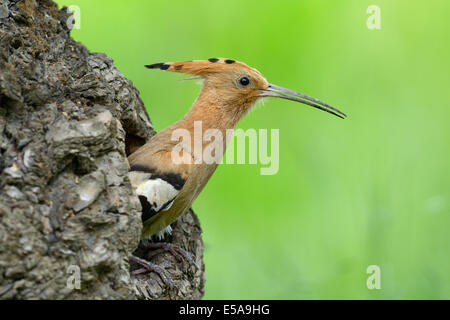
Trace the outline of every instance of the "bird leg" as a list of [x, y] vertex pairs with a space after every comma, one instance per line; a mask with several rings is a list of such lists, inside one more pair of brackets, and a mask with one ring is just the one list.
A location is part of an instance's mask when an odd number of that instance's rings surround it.
[[162, 242], [156, 243], [142, 243], [142, 246], [147, 249], [151, 249], [147, 256], [147, 259], [150, 259], [156, 255], [164, 252], [168, 252], [172, 254], [178, 261], [182, 262], [186, 261], [195, 266], [198, 271], [200, 269], [196, 262], [195, 262], [191, 253], [183, 249], [176, 245], [170, 243]]
[[194, 260], [192, 254], [176, 245], [169, 243], [161, 242], [157, 243], [141, 242], [140, 244], [141, 248], [149, 250], [146, 254], [147, 260], [145, 260], [136, 256], [132, 255], [130, 260], [143, 267], [143, 268], [138, 269], [131, 272], [132, 275], [136, 275], [149, 272], [154, 272], [159, 275], [159, 276], [165, 284], [171, 288], [175, 288], [177, 287], [170, 274], [170, 273], [163, 268], [149, 261], [148, 260], [161, 253], [168, 252], [172, 254], [178, 261], [182, 262], [187, 261], [194, 266], [199, 271], [199, 267]]
[[163, 268], [155, 264], [140, 258], [136, 256], [132, 255], [130, 258], [130, 260], [143, 267], [143, 268], [132, 271], [131, 274], [134, 275], [140, 274], [148, 272], [154, 272], [159, 275], [159, 276], [165, 284], [171, 288], [175, 288], [177, 287], [170, 274]]

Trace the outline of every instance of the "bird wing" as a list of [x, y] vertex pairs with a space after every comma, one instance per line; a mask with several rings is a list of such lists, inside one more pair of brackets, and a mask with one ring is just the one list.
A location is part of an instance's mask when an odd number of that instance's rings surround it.
[[132, 186], [140, 200], [142, 208], [142, 221], [145, 222], [160, 212], [169, 210], [175, 200], [184, 186], [189, 176], [189, 165], [173, 165], [170, 158], [170, 152], [158, 152], [151, 155], [147, 153], [143, 156], [139, 157], [129, 157], [131, 166], [129, 175]]

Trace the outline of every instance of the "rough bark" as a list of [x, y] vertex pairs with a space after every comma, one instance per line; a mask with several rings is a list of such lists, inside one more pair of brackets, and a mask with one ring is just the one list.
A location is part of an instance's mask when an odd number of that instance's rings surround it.
[[[0, 299], [148, 299], [201, 298], [204, 286], [203, 246], [198, 218], [191, 211], [175, 224], [173, 236], [168, 240], [194, 253], [200, 270], [179, 261], [167, 253], [159, 255], [152, 261], [168, 269], [179, 289], [169, 290], [157, 275], [153, 273], [130, 277], [129, 258], [138, 245], [141, 228], [139, 201], [132, 189], [129, 181], [127, 155], [155, 134], [137, 90], [114, 66], [112, 59], [101, 53], [91, 53], [80, 43], [75, 42], [70, 36], [70, 16], [65, 8], [60, 10], [52, 0], [0, 0]], [[73, 281], [79, 267], [81, 289]]]

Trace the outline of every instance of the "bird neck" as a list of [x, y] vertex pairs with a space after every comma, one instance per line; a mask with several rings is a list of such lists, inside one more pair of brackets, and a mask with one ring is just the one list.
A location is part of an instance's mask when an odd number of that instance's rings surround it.
[[[173, 125], [167, 128], [167, 133], [172, 134], [175, 130], [182, 129], [189, 131], [188, 136], [192, 137], [190, 145], [190, 150], [194, 150], [192, 154], [196, 160], [202, 156], [202, 150], [214, 140], [215, 143], [220, 141], [222, 147], [218, 149], [217, 159], [221, 159], [224, 153], [226, 148], [232, 137], [233, 130], [239, 121], [245, 114], [251, 106], [252, 102], [247, 103], [243, 103], [241, 99], [237, 99], [227, 96], [218, 89], [213, 87], [212, 88], [205, 85], [200, 94], [189, 111], [183, 118]], [[210, 132], [214, 137], [212, 141], [208, 135]], [[195, 145], [202, 145], [200, 149], [196, 148]], [[221, 140], [216, 141], [217, 137]], [[217, 135], [218, 131], [221, 134]]]
[[212, 129], [217, 129], [224, 133], [228, 129], [234, 129], [239, 121], [247, 112], [253, 103], [251, 102], [244, 102], [228, 96], [219, 89], [211, 85], [205, 84], [198, 97], [189, 111], [179, 122], [178, 125], [192, 131], [193, 125], [196, 121], [201, 121], [203, 130]]

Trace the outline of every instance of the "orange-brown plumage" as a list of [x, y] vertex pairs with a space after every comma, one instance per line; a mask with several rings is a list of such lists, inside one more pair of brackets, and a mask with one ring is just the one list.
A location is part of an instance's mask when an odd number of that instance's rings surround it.
[[[216, 169], [217, 163], [210, 164], [203, 162], [198, 163], [194, 160], [202, 157], [194, 147], [194, 141], [173, 141], [173, 132], [178, 129], [185, 129], [194, 137], [194, 123], [201, 120], [203, 132], [209, 129], [218, 129], [222, 134], [224, 146], [226, 146], [226, 130], [235, 128], [239, 120], [248, 112], [258, 99], [265, 97], [279, 97], [304, 103], [323, 110], [343, 118], [344, 114], [320, 101], [297, 92], [269, 84], [259, 71], [235, 60], [219, 58], [213, 58], [208, 60], [160, 63], [146, 66], [150, 68], [188, 74], [203, 79], [203, 87], [199, 96], [187, 114], [180, 120], [158, 133], [148, 142], [129, 157], [131, 168], [130, 176], [134, 187], [140, 197], [146, 218], [142, 234], [142, 238], [148, 238], [160, 232], [167, 227], [189, 208]], [[171, 151], [182, 143], [180, 154], [191, 160], [191, 163], [174, 163]], [[209, 142], [202, 139], [201, 143], [205, 146]], [[166, 190], [159, 194], [157, 190]]]

